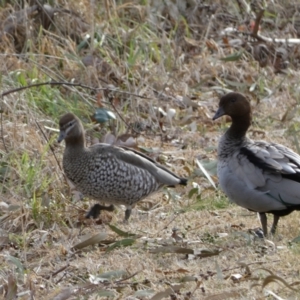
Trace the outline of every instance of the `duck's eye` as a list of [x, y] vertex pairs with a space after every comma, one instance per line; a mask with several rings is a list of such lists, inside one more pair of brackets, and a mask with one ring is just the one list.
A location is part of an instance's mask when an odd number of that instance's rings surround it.
[[71, 127], [72, 126], [72, 122], [69, 122], [68, 127]]
[[237, 101], [235, 100], [237, 99], [233, 98], [231, 99], [231, 103], [233, 103]]

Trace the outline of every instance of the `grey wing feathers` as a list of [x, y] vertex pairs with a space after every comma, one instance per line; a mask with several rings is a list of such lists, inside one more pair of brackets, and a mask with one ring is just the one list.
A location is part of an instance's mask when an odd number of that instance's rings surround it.
[[[282, 177], [291, 175], [295, 177], [290, 180], [300, 181], [300, 156], [291, 150], [279, 144], [262, 142], [250, 142], [236, 152], [230, 160], [231, 168], [238, 178], [244, 182], [250, 189], [260, 188], [266, 185], [266, 180], [270, 179], [275, 182], [279, 182]], [[299, 179], [294, 176], [299, 177]]]
[[[237, 180], [235, 184], [239, 186], [236, 190], [232, 182], [233, 187], [223, 187], [229, 195], [234, 194], [233, 198], [236, 202], [240, 201], [240, 205], [257, 211], [267, 211], [278, 210], [300, 205], [300, 197], [299, 193], [300, 189], [300, 156], [291, 150], [279, 144], [260, 142], [250, 142], [239, 148], [227, 162], [227, 167], [231, 170], [226, 176], [231, 173], [235, 175], [231, 178]], [[242, 193], [244, 198], [240, 199]], [[226, 184], [230, 184], [227, 179]], [[247, 191], [245, 194], [245, 188]]]
[[[282, 145], [273, 143], [260, 142], [256, 142], [249, 146], [249, 150], [253, 152], [256, 156], [262, 159], [261, 163], [265, 163], [265, 166], [268, 171], [274, 171], [275, 173], [288, 174], [294, 174], [300, 171], [300, 156], [288, 148]], [[263, 164], [256, 164], [264, 169]]]

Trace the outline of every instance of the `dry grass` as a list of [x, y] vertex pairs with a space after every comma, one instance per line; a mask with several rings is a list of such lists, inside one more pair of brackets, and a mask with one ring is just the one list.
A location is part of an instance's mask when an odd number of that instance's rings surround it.
[[[60, 1], [60, 6], [47, 10], [53, 25], [39, 19], [41, 12], [35, 9], [26, 19], [17, 16], [18, 24], [2, 21], [1, 47], [1, 88], [3, 92], [18, 87], [49, 80], [74, 82], [101, 89], [93, 91], [74, 86], [43, 86], [12, 93], [4, 97], [1, 104], [0, 184], [0, 294], [3, 299], [87, 299], [109, 298], [114, 299], [299, 299], [299, 244], [290, 242], [299, 235], [299, 212], [281, 219], [276, 236], [267, 241], [256, 238], [252, 231], [260, 225], [256, 215], [229, 203], [222, 193], [214, 190], [206, 177], [202, 175], [194, 161], [196, 157], [207, 167], [216, 160], [217, 140], [227, 125], [225, 119], [213, 124], [211, 117], [216, 109], [219, 95], [228, 90], [244, 92], [253, 100], [254, 122], [249, 137], [283, 143], [300, 152], [298, 136], [299, 124], [299, 79], [297, 46], [287, 47], [289, 66], [273, 64], [274, 50], [279, 46], [270, 45], [270, 62], [262, 69], [247, 50], [256, 45], [256, 41], [241, 32], [232, 33], [226, 38], [220, 32], [231, 25], [240, 29], [254, 17], [253, 12], [241, 11], [237, 2], [220, 1], [213, 5], [193, 5], [184, 1], [178, 7], [171, 1], [101, 1]], [[179, 174], [191, 178], [188, 187], [159, 193], [137, 205], [129, 224], [121, 223], [124, 213], [121, 207], [114, 213], [103, 213], [98, 221], [85, 220], [84, 215], [92, 201], [75, 202], [58, 163], [62, 159], [63, 146], [56, 144], [58, 118], [65, 111], [74, 111], [85, 123], [90, 143], [111, 130], [115, 136], [127, 132], [127, 136], [136, 138], [138, 146]], [[291, 3], [270, 3], [261, 25], [264, 36], [285, 38], [297, 36], [295, 5]], [[117, 119], [101, 124], [91, 122], [91, 116], [104, 108], [115, 113]], [[9, 15], [9, 10], [20, 11], [20, 6], [7, 3], [0, 11], [1, 21]], [[158, 112], [158, 107], [169, 113], [174, 110], [176, 114], [170, 121]], [[84, 37], [94, 32], [95, 39], [92, 44]], [[233, 62], [219, 59], [233, 55]], [[82, 246], [79, 242], [95, 237]], [[143, 128], [138, 135], [132, 128]], [[212, 178], [217, 184], [217, 179], [212, 169]], [[245, 51], [239, 59], [237, 54], [241, 50]], [[124, 232], [119, 232], [112, 224]]]

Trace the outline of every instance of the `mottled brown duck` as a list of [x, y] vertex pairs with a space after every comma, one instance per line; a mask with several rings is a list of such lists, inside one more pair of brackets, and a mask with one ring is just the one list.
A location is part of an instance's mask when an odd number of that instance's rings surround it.
[[73, 113], [67, 113], [61, 117], [59, 123], [60, 131], [58, 142], [65, 140], [66, 145], [63, 157], [63, 168], [67, 177], [83, 195], [112, 205], [107, 207], [97, 204], [92, 207], [87, 216], [96, 218], [99, 214], [101, 209], [113, 210], [115, 204], [126, 205], [125, 220], [127, 221], [135, 204], [165, 186], [170, 187], [187, 184], [187, 179], [178, 176], [142, 153], [125, 147], [118, 147], [107, 144], [101, 143], [86, 147], [84, 130], [81, 122]]

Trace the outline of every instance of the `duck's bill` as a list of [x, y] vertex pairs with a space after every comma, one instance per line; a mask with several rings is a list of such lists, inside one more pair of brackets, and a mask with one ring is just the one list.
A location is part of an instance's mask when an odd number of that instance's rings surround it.
[[64, 140], [66, 136], [66, 132], [64, 131], [60, 131], [59, 138], [58, 136], [57, 142], [59, 143]]
[[215, 120], [223, 116], [224, 114], [225, 116], [225, 113], [223, 109], [223, 108], [220, 107], [217, 111], [212, 119]]

